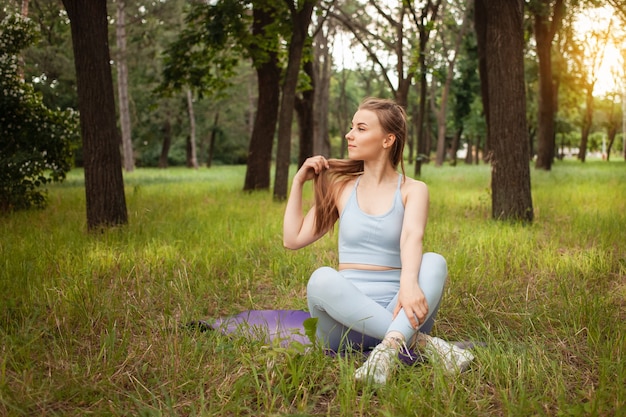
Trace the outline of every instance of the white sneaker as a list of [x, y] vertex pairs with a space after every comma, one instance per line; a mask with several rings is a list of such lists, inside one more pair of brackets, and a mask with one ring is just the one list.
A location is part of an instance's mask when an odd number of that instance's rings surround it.
[[463, 349], [453, 344], [436, 337], [429, 337], [424, 349], [430, 360], [440, 363], [444, 366], [446, 373], [453, 374], [463, 372], [467, 369], [474, 358], [474, 355], [467, 349]]
[[355, 379], [358, 381], [372, 382], [379, 385], [384, 385], [394, 366], [397, 360], [397, 349], [383, 344], [384, 343], [379, 343], [373, 350], [366, 361], [355, 372]]

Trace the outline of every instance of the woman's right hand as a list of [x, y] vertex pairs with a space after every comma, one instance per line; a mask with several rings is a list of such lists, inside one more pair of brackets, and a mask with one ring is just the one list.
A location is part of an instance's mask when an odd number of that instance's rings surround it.
[[320, 155], [307, 158], [295, 175], [293, 181], [293, 186], [290, 193], [285, 210], [283, 229], [283, 242], [285, 247], [291, 249], [298, 249], [308, 245], [321, 237], [326, 231], [320, 234], [315, 232], [315, 206], [311, 207], [304, 217], [302, 213], [302, 201], [303, 183], [314, 178], [330, 166], [327, 159]]
[[306, 159], [294, 177], [294, 182], [298, 181], [302, 183], [315, 178], [315, 176], [320, 174], [323, 170], [329, 168], [329, 162], [324, 156], [318, 155]]

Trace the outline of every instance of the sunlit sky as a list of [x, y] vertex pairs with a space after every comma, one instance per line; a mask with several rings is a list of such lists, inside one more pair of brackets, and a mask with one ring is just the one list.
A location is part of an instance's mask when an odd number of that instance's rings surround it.
[[[579, 15], [576, 24], [576, 28], [581, 40], [594, 29], [598, 32], [603, 33], [610, 28], [611, 33], [605, 49], [603, 59], [598, 69], [597, 79], [594, 91], [594, 96], [602, 96], [611, 91], [619, 90], [624, 84], [626, 66], [624, 64], [620, 50], [626, 50], [626, 38], [624, 28], [620, 20], [614, 16], [614, 11], [609, 5], [605, 7], [585, 10], [585, 12]], [[594, 42], [589, 42], [587, 47], [592, 47], [596, 46]], [[591, 51], [586, 51], [586, 55], [591, 55]]]
[[[593, 30], [606, 30], [609, 26], [610, 19], [614, 18], [611, 28], [612, 35], [605, 48], [603, 60], [599, 68], [594, 91], [594, 96], [603, 96], [610, 91], [620, 90], [626, 81], [626, 65], [624, 65], [621, 50], [626, 50], [626, 30], [620, 20], [615, 17], [613, 9], [609, 6], [586, 10], [577, 17], [576, 28], [580, 38], [584, 38], [585, 34]], [[351, 35], [339, 32], [333, 48], [334, 63], [337, 67], [353, 69], [357, 68], [358, 64], [370, 60], [360, 45], [350, 45]], [[615, 39], [621, 36], [623, 40], [621, 42]], [[393, 73], [388, 75], [395, 77]]]

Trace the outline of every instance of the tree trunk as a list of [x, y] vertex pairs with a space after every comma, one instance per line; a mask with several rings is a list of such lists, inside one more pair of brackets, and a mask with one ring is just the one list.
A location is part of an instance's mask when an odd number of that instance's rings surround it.
[[549, 11], [551, 0], [540, 0], [533, 11], [534, 23], [534, 30], [539, 67], [538, 127], [537, 138], [537, 158], [535, 168], [550, 171], [554, 160], [556, 144], [555, 139], [556, 89], [553, 77], [551, 53], [552, 49], [552, 44], [557, 28], [560, 24], [564, 11], [564, 0], [556, 0], [552, 20], [549, 19]]
[[[468, 1], [465, 6], [466, 8], [464, 18], [456, 38], [454, 52], [452, 58], [448, 58], [448, 65], [446, 77], [441, 97], [440, 107], [437, 113], [438, 134], [437, 139], [437, 148], [435, 166], [441, 167], [445, 159], [446, 125], [446, 113], [448, 97], [454, 74], [455, 63], [459, 53], [461, 45], [461, 42], [469, 25], [470, 16], [469, 12], [472, 7], [472, 1]], [[446, 52], [446, 56], [450, 55]]]
[[207, 162], [207, 168], [211, 168], [214, 154], [214, 150], [218, 131], [218, 125], [220, 113], [218, 109], [215, 114], [213, 126], [211, 130]]
[[277, 201], [285, 200], [287, 196], [291, 153], [291, 140], [294, 105], [302, 56], [313, 9], [316, 1], [310, 0], [305, 0], [301, 8], [296, 11], [293, 3], [288, 2], [290, 7], [294, 7], [291, 12], [292, 28], [292, 34], [289, 44], [288, 62], [283, 85], [280, 107], [278, 133], [274, 190], [273, 196]]
[[410, 65], [408, 70], [405, 72], [404, 41], [405, 36], [403, 23], [406, 10], [406, 7], [400, 7], [400, 15], [395, 23], [396, 35], [395, 45], [396, 65], [396, 72], [398, 80], [395, 96], [395, 102], [406, 110], [408, 102], [408, 95], [411, 84], [416, 72]]
[[613, 20], [611, 19], [606, 30], [603, 31], [602, 37], [598, 38], [598, 42], [595, 49], [585, 51], [591, 55], [591, 65], [589, 65], [589, 72], [584, 79], [584, 84], [586, 91], [586, 108], [583, 116], [580, 149], [578, 158], [581, 162], [585, 162], [587, 150], [588, 138], [592, 125], [593, 120], [594, 104], [593, 90], [598, 78], [597, 72], [600, 64], [603, 60], [606, 47], [611, 33], [611, 27]]
[[[626, 89], [623, 90], [622, 101], [622, 150], [624, 159], [626, 162]], [[626, 56], [624, 58], [626, 61]]]
[[[346, 70], [344, 70], [339, 74], [338, 84], [339, 94], [338, 101], [336, 104], [336, 109], [335, 116], [336, 114], [337, 124], [341, 130], [346, 128], [349, 124], [347, 104], [347, 96], [346, 92], [347, 80]], [[341, 131], [342, 140], [340, 141], [339, 158], [344, 160], [346, 148], [346, 142], [343, 137], [344, 134], [342, 130]]]
[[[425, 130], [427, 107], [427, 92], [428, 88], [427, 81], [426, 48], [429, 40], [430, 32], [430, 24], [436, 17], [442, 0], [437, 0], [434, 6], [430, 0], [429, 0], [423, 9], [420, 18], [420, 24], [418, 25], [419, 39], [418, 64], [419, 68], [419, 100], [418, 115], [416, 124], [417, 132], [417, 144], [416, 148], [417, 152], [415, 163], [415, 169], [414, 173], [416, 177], [421, 176], [421, 165], [428, 160], [428, 136]], [[430, 22], [426, 22], [429, 11], [432, 11]]]
[[457, 163], [457, 154], [460, 142], [460, 139], [462, 135], [463, 131], [463, 126], [461, 125], [455, 132], [451, 146], [451, 156], [450, 154], [451, 161], [451, 165], [456, 167]]
[[[21, 52], [18, 58], [18, 68], [17, 73], [19, 77], [22, 82], [24, 81], [24, 64], [23, 51]], [[22, 0], [21, 9], [21, 16], [24, 18], [28, 18], [29, 10], [29, 0]]]
[[[272, 156], [272, 149], [276, 127], [277, 118], [280, 99], [280, 77], [281, 73], [277, 53], [271, 49], [265, 49], [264, 45], [254, 45], [252, 53], [253, 64], [257, 73], [258, 98], [256, 114], [248, 151], [246, 176], [243, 191], [268, 190], [270, 186], [270, 172]], [[270, 12], [261, 7], [253, 7], [253, 35], [258, 36], [265, 32], [265, 27], [273, 23], [273, 18]]]
[[594, 101], [593, 96], [594, 84], [592, 83], [587, 85], [586, 98], [586, 106], [585, 113], [583, 116], [581, 139], [579, 150], [578, 158], [581, 162], [585, 162], [586, 158], [588, 139], [592, 124], [593, 118], [593, 107]]
[[87, 2], [76, 0], [63, 0], [70, 21], [77, 82], [78, 101], [83, 147], [88, 230], [96, 230], [104, 226], [122, 225], [128, 222], [119, 145], [120, 139], [116, 124], [115, 102], [108, 44], [107, 0], [94, 0]]
[[465, 165], [469, 165], [473, 164], [473, 160], [474, 154], [473, 155], [474, 149], [474, 144], [473, 146], [474, 139], [470, 136], [468, 136], [467, 141], [467, 151], [466, 156], [464, 160]]
[[415, 102], [413, 100], [406, 111], [411, 113], [411, 118], [412, 123], [409, 124], [409, 137], [407, 142], [408, 150], [408, 161], [409, 165], [414, 163], [415, 159], [415, 153], [416, 133], [416, 129], [418, 114], [418, 108]]
[[315, 76], [313, 73], [313, 64], [310, 60], [304, 64], [305, 73], [310, 77], [313, 88], [302, 92], [302, 97], [296, 97], [295, 106], [298, 119], [299, 131], [299, 147], [298, 166], [300, 167], [308, 157], [312, 156], [314, 151], [314, 128], [315, 124], [314, 117], [314, 113], [315, 81]]
[[612, 126], [608, 128], [607, 133], [607, 142], [608, 142], [606, 150], [606, 161], [608, 162], [610, 159], [611, 150], [613, 146], [617, 132], [617, 128], [616, 126]]
[[[487, 67], [486, 35], [487, 23], [486, 21], [488, 13], [486, 9], [485, 1], [481, 1], [475, 0], [474, 16], [475, 20], [474, 24], [477, 40], [478, 63], [481, 93], [483, 105], [483, 111], [487, 127], [490, 123], [489, 106]], [[487, 129], [483, 150], [483, 157], [487, 163], [490, 157], [490, 140], [489, 129]], [[476, 163], [478, 163], [479, 150], [480, 146], [479, 139], [477, 139], [476, 150]]]
[[248, 107], [246, 111], [246, 125], [249, 136], [251, 138], [254, 131], [254, 118], [257, 111], [256, 107], [257, 103], [257, 100], [255, 88], [255, 84], [258, 77], [255, 74], [250, 77], [247, 84], [248, 102]]
[[186, 93], [187, 105], [190, 128], [190, 132], [188, 137], [187, 156], [187, 167], [198, 169], [196, 145], [196, 125], [194, 112], [193, 99], [193, 94], [191, 90], [187, 89]]
[[171, 146], [172, 135], [172, 131], [170, 119], [170, 115], [167, 115], [162, 128], [161, 128], [163, 135], [163, 142], [160, 156], [158, 164], [158, 167], [164, 169], [168, 167], [168, 160], [169, 150]]
[[436, 113], [437, 127], [437, 140], [435, 160], [435, 166], [440, 167], [442, 166], [445, 159], [446, 141], [446, 106], [447, 98], [449, 90], [449, 83], [446, 78], [446, 82], [443, 88], [440, 107]]
[[117, 61], [116, 63], [117, 69], [119, 116], [122, 140], [123, 158], [124, 169], [128, 172], [134, 171], [134, 159], [132, 143], [130, 114], [128, 86], [128, 71], [126, 55], [126, 47], [125, 0], [117, 0], [116, 40], [118, 49], [117, 54]]
[[[419, 83], [420, 81], [419, 102], [416, 125], [417, 129], [417, 153], [415, 161], [415, 166], [414, 175], [417, 177], [421, 176], [421, 167], [422, 163], [426, 162], [427, 157], [426, 152], [426, 146], [425, 121], [427, 105], [427, 83], [425, 57], [420, 51], [420, 55], [418, 59], [420, 68]], [[420, 36], [420, 46], [422, 42]]]
[[528, 135], [526, 123], [526, 110], [524, 64], [523, 0], [476, 0], [476, 29], [479, 34], [478, 41], [484, 52], [486, 75], [488, 105], [483, 104], [488, 116], [488, 134], [491, 139], [492, 191], [492, 215], [494, 219], [532, 221], [533, 215], [530, 180]]
[[549, 33], [545, 16], [537, 16], [536, 14], [535, 19], [534, 28], [539, 67], [539, 85], [538, 108], [537, 156], [535, 168], [550, 171], [554, 157], [554, 122], [553, 93], [554, 85], [552, 79], [552, 69], [551, 56], [552, 40], [549, 36]]
[[257, 67], [258, 87], [258, 102], [253, 131], [248, 150], [247, 166], [244, 191], [261, 190], [268, 190], [270, 186], [270, 172], [272, 157], [272, 150], [275, 133], [280, 97], [279, 91], [280, 71], [277, 58], [275, 54], [268, 62], [261, 64]]
[[331, 64], [331, 56], [328, 41], [328, 34], [321, 30], [319, 30], [315, 37], [314, 62], [314, 89], [315, 95], [314, 100], [313, 133], [313, 155], [323, 155], [330, 158], [330, 146], [328, 113], [330, 92]]

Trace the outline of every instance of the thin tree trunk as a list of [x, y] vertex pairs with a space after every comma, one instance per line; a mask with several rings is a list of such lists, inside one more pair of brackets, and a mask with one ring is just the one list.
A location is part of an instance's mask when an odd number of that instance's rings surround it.
[[580, 148], [578, 158], [581, 162], [585, 162], [587, 150], [588, 138], [592, 125], [593, 120], [594, 104], [593, 90], [598, 76], [597, 72], [598, 66], [603, 60], [605, 51], [611, 32], [611, 27], [613, 20], [610, 20], [603, 37], [599, 41], [603, 43], [597, 46], [599, 49], [592, 51], [592, 65], [588, 68], [591, 72], [585, 81], [586, 93], [586, 106], [585, 113], [583, 116], [583, 121]]
[[446, 125], [446, 113], [448, 97], [454, 74], [455, 63], [458, 56], [461, 45], [461, 42], [468, 28], [470, 19], [470, 11], [472, 8], [472, 2], [471, 0], [466, 3], [466, 7], [463, 21], [455, 41], [454, 53], [451, 59], [448, 59], [448, 65], [446, 77], [441, 97], [440, 107], [437, 113], [438, 134], [437, 141], [437, 148], [435, 164], [437, 166], [442, 166], [445, 159]]
[[544, 18], [535, 15], [535, 28], [536, 48], [538, 57], [539, 69], [539, 82], [538, 113], [537, 120], [538, 124], [537, 147], [537, 157], [535, 165], [536, 169], [550, 170], [554, 159], [554, 150], [555, 146], [554, 139], [554, 118], [555, 114], [553, 93], [554, 87], [552, 76], [552, 69], [551, 54], [552, 42]]
[[163, 141], [162, 146], [161, 153], [159, 158], [158, 167], [164, 169], [168, 167], [168, 158], [170, 147], [171, 147], [172, 133], [171, 123], [169, 114], [168, 113], [161, 129], [163, 136]]
[[[418, 24], [419, 42], [418, 61], [419, 73], [419, 100], [418, 115], [416, 123], [417, 133], [416, 159], [414, 175], [417, 177], [421, 176], [421, 168], [422, 164], [428, 161], [429, 144], [428, 146], [429, 136], [425, 129], [428, 108], [427, 103], [428, 99], [427, 94], [428, 87], [427, 78], [426, 49], [430, 35], [430, 25], [436, 19], [442, 0], [437, 0], [434, 4], [429, 0], [422, 9]], [[430, 11], [431, 17], [429, 22], [427, 18]]]
[[247, 85], [248, 99], [248, 109], [246, 113], [246, 123], [249, 136], [251, 138], [254, 131], [254, 123], [256, 111], [257, 100], [255, 96], [256, 92], [255, 91], [254, 84], [256, 81], [257, 76], [251, 77]]
[[578, 158], [581, 162], [585, 162], [586, 158], [588, 139], [593, 119], [594, 104], [593, 93], [594, 85], [593, 83], [587, 86], [586, 97], [586, 106], [585, 113], [583, 116], [583, 120], [581, 136], [581, 142], [580, 142]]
[[626, 85], [624, 88], [623, 86], [622, 105], [622, 139], [623, 155], [625, 162], [626, 160]]
[[188, 138], [187, 166], [191, 168], [197, 169], [198, 167], [197, 155], [196, 146], [196, 125], [194, 112], [193, 99], [193, 94], [191, 89], [187, 89], [186, 94], [188, 114], [189, 118], [190, 130]]
[[[18, 58], [18, 66], [17, 73], [21, 81], [24, 81], [24, 61], [23, 56], [21, 53]], [[22, 0], [21, 9], [21, 16], [24, 18], [28, 18], [29, 8], [29, 0]]]
[[118, 51], [117, 62], [118, 97], [120, 126], [121, 130], [124, 168], [127, 172], [132, 172], [135, 167], [132, 143], [130, 114], [128, 86], [128, 72], [126, 52], [126, 47], [125, 0], [117, 0], [116, 38]]
[[396, 35], [395, 47], [396, 49], [395, 53], [397, 58], [396, 63], [396, 72], [398, 79], [398, 83], [395, 96], [395, 102], [406, 110], [408, 102], [408, 95], [411, 84], [414, 77], [414, 70], [410, 68], [405, 75], [404, 53], [405, 54], [403, 46], [404, 42], [404, 29], [403, 24], [406, 7], [400, 7], [400, 15], [395, 25]]
[[330, 157], [330, 152], [329, 123], [328, 118], [329, 114], [328, 109], [330, 93], [331, 63], [331, 57], [328, 39], [328, 34], [320, 29], [315, 36], [314, 63], [315, 96], [314, 101], [313, 154]]
[[296, 97], [295, 106], [299, 128], [299, 144], [298, 167], [302, 165], [306, 159], [314, 154], [314, 133], [315, 129], [314, 110], [314, 100], [316, 88], [313, 62], [309, 61], [304, 64], [304, 71], [310, 77], [313, 88], [302, 92], [302, 97]]
[[[488, 110], [490, 106], [488, 84], [489, 80], [487, 74], [487, 51], [485, 50], [487, 42], [487, 35], [486, 31], [487, 27], [487, 16], [489, 12], [486, 9], [487, 6], [483, 0], [475, 0], [474, 16], [475, 20], [474, 24], [477, 40], [478, 62], [481, 94], [483, 105], [483, 112], [486, 121], [486, 125], [490, 126], [490, 115]], [[490, 158], [491, 150], [489, 129], [487, 128], [485, 140], [483, 147], [483, 158], [487, 163]], [[478, 161], [480, 142], [477, 138], [476, 151], [476, 164]]]
[[534, 30], [539, 67], [539, 89], [538, 112], [537, 153], [537, 158], [535, 166], [537, 169], [550, 170], [554, 160], [556, 145], [555, 139], [556, 87], [553, 79], [552, 60], [551, 56], [553, 40], [565, 12], [564, 0], [556, 0], [551, 21], [549, 17], [549, 12], [551, 0], [543, 0], [531, 4], [534, 18]]
[[463, 128], [461, 125], [455, 132], [451, 146], [450, 159], [451, 157], [451, 165], [456, 167], [457, 163], [457, 154], [461, 137], [463, 132]]
[[409, 126], [409, 139], [407, 143], [409, 149], [408, 160], [409, 165], [413, 164], [415, 160], [415, 148], [417, 133], [416, 123], [418, 116], [418, 108], [414, 101], [412, 102], [407, 110], [410, 111], [412, 123]]
[[207, 166], [209, 169], [212, 165], [212, 162], [214, 154], [214, 151], [216, 140], [218, 129], [218, 124], [220, 112], [219, 110], [215, 113], [213, 125], [211, 132], [209, 144], [208, 156], [207, 161]]
[[[347, 78], [346, 71], [344, 70], [340, 73], [338, 82], [339, 86], [339, 94], [336, 113], [337, 123], [340, 129], [345, 129], [344, 126], [348, 126], [348, 117], [346, 90], [347, 82]], [[343, 135], [344, 135], [343, 130], [339, 130], [341, 131], [342, 140], [340, 141], [339, 158], [341, 159], [345, 158], [346, 142]]]
[[606, 161], [608, 162], [610, 159], [611, 150], [613, 146], [617, 132], [617, 127], [613, 126], [612, 126], [608, 128], [607, 133], [607, 143], [608, 141], [606, 152]]
[[465, 159], [464, 160], [465, 165], [469, 165], [473, 164], [473, 160], [474, 154], [473, 155], [474, 150], [474, 146], [473, 144], [474, 140], [470, 135], [467, 139], [467, 151]]
[[417, 129], [417, 153], [415, 161], [415, 166], [414, 175], [417, 177], [421, 176], [421, 169], [422, 163], [425, 163], [428, 157], [426, 147], [427, 149], [427, 140], [425, 132], [425, 122], [427, 105], [427, 83], [425, 57], [424, 58], [420, 52], [419, 60], [420, 70], [420, 75], [419, 77], [420, 83], [418, 115], [416, 123]]
[[449, 84], [452, 80], [448, 81], [448, 77], [446, 77], [446, 81], [443, 88], [440, 108], [436, 111], [437, 129], [437, 140], [435, 162], [435, 166], [439, 167], [442, 166], [445, 159], [446, 141], [446, 119], [445, 115], [447, 98], [449, 90]]

